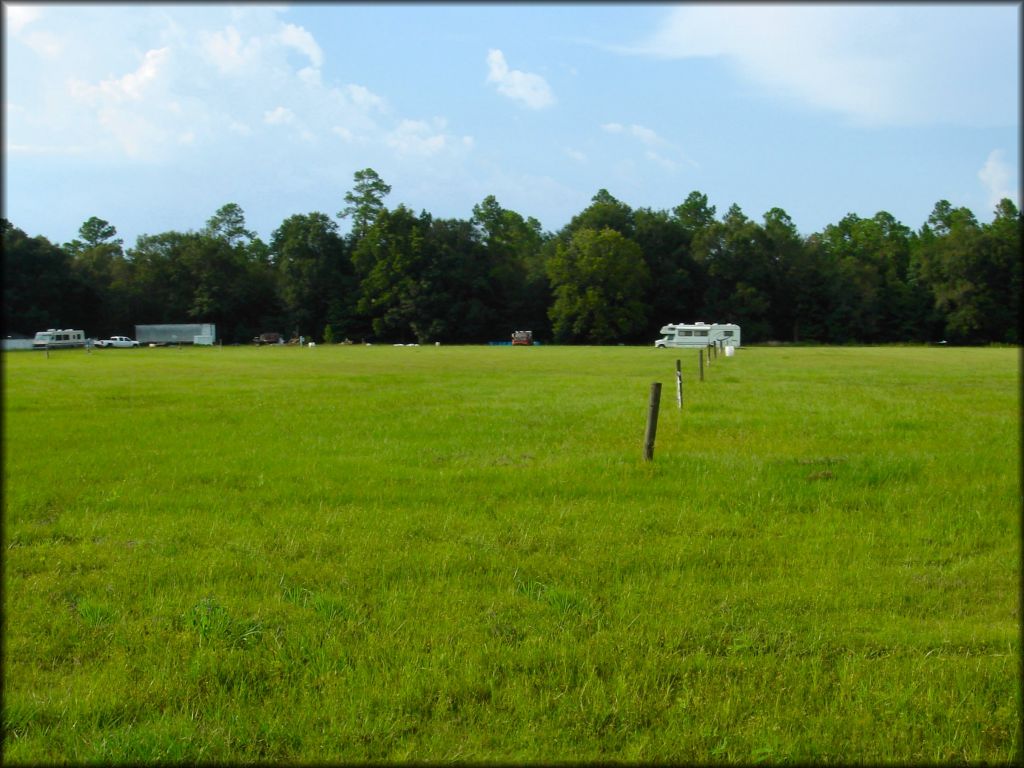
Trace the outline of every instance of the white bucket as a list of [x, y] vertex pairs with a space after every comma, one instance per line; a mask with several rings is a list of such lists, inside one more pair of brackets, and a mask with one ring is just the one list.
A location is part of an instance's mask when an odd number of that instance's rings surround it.
[[734, 356], [735, 348], [732, 346], [726, 346], [725, 349], [725, 353], [726, 357], [730, 357]]

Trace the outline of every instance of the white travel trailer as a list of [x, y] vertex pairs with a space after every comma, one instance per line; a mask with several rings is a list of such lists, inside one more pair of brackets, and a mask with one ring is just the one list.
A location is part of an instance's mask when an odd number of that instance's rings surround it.
[[735, 324], [706, 324], [702, 322], [690, 323], [667, 324], [659, 330], [663, 337], [655, 341], [655, 348], [690, 348], [705, 347], [718, 342], [722, 342], [724, 346], [741, 347], [740, 327]]
[[83, 330], [69, 329], [50, 329], [44, 331], [37, 332], [33, 340], [33, 349], [47, 349], [69, 347], [86, 347], [86, 340]]
[[142, 344], [158, 345], [177, 344], [190, 344], [212, 346], [216, 340], [216, 333], [215, 324], [209, 323], [196, 323], [192, 324], [171, 324], [135, 325], [135, 338]]

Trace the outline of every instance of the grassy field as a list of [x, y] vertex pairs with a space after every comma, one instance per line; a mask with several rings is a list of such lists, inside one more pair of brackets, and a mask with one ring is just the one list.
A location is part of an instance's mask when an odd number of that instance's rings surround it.
[[[696, 352], [645, 348], [371, 347], [73, 350], [3, 354], [4, 762], [294, 761], [995, 762], [1021, 761], [1021, 670], [1020, 351], [1006, 348], [745, 348], [713, 362], [699, 383]], [[648, 393], [653, 380], [665, 384], [654, 462], [641, 459]], [[683, 359], [685, 408], [675, 407], [675, 359]]]

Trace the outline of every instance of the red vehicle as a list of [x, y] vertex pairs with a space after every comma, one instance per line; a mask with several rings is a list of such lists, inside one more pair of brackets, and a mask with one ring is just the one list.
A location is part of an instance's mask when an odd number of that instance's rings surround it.
[[512, 345], [524, 345], [528, 346], [533, 344], [532, 335], [532, 331], [527, 330], [525, 331], [514, 331], [512, 334]]

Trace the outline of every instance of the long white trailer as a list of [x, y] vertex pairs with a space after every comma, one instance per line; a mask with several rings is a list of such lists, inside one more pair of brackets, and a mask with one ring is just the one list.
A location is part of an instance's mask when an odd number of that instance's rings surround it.
[[741, 341], [740, 326], [729, 323], [724, 324], [696, 322], [689, 324], [685, 323], [667, 324], [659, 330], [664, 336], [654, 342], [656, 348], [689, 348], [706, 347], [720, 341], [726, 346], [741, 347]]
[[196, 323], [192, 324], [169, 324], [135, 325], [135, 337], [141, 344], [182, 344], [213, 345], [216, 340], [216, 333], [215, 324], [207, 323]]

